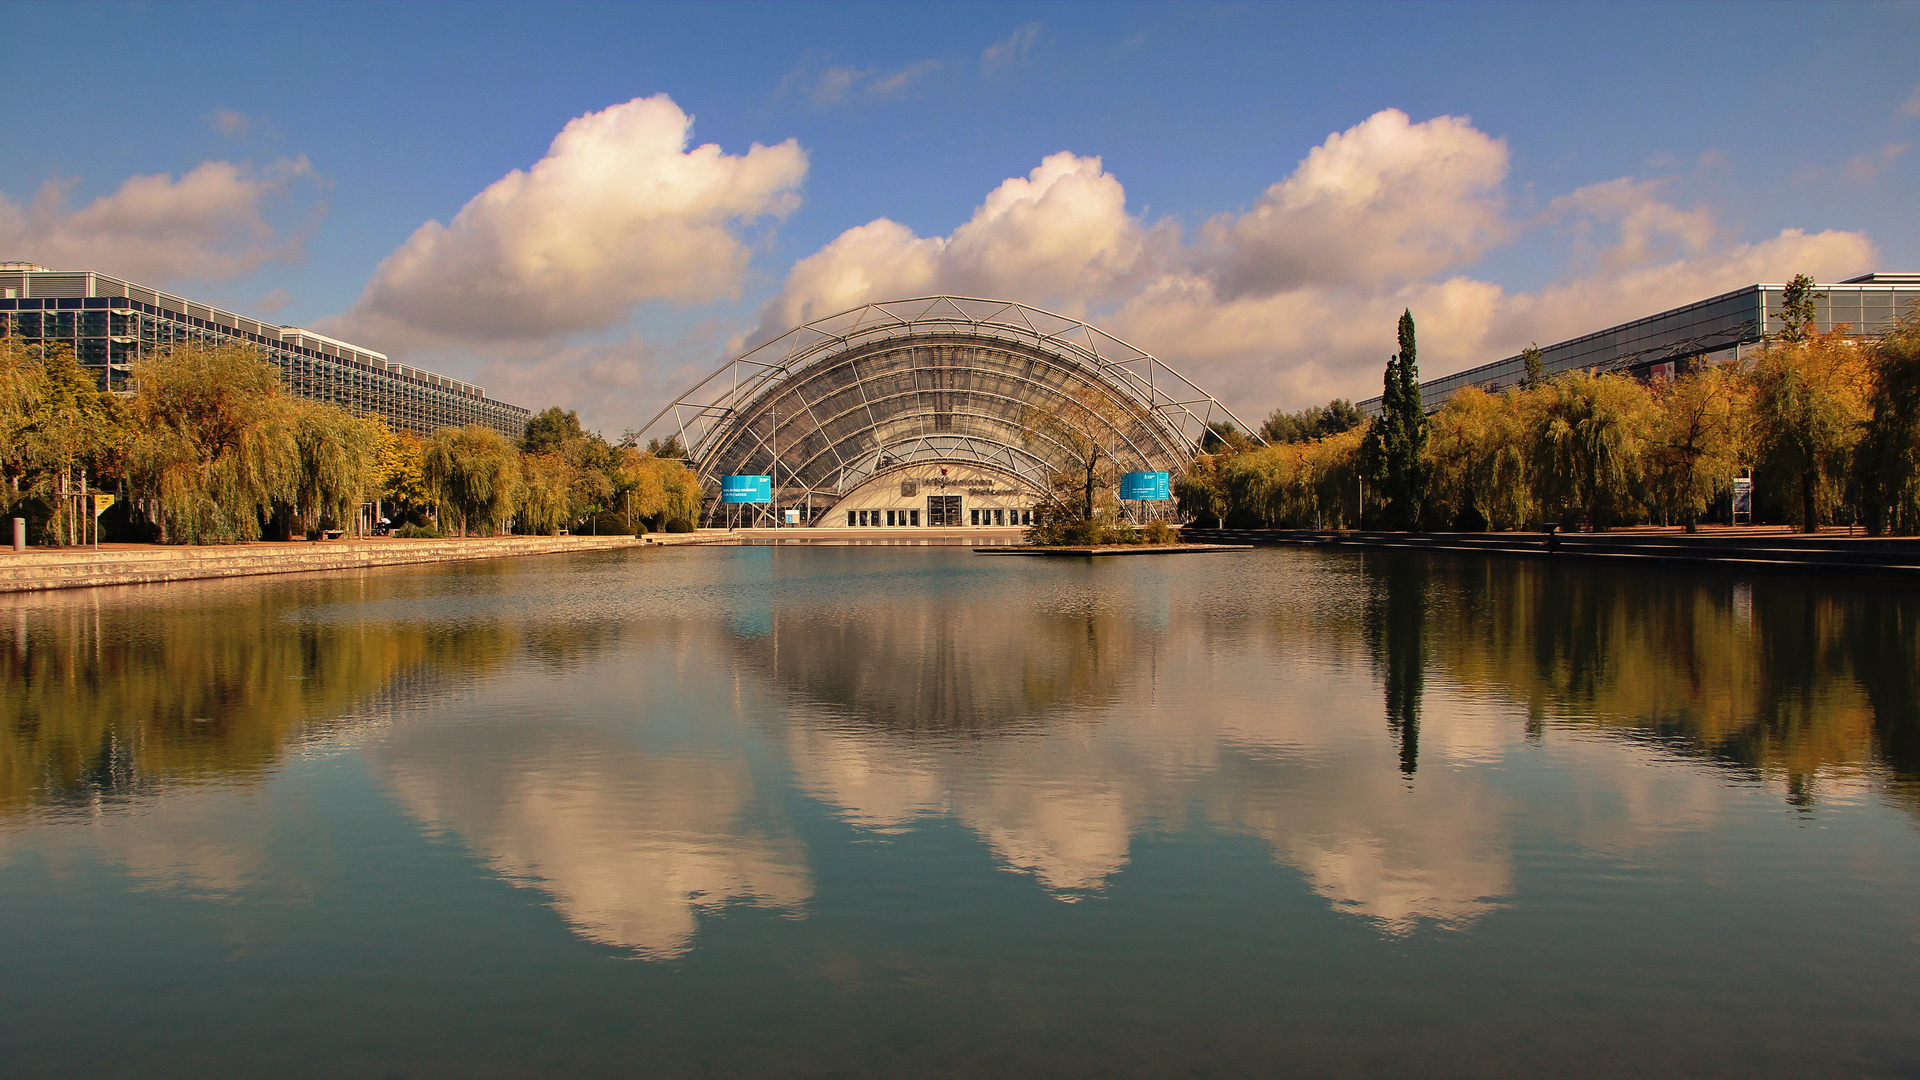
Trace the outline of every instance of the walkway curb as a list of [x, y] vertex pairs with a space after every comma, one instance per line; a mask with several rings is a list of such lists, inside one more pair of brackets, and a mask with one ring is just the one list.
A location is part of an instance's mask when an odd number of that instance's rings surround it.
[[203, 547], [160, 547], [128, 549], [58, 548], [19, 553], [0, 552], [0, 593], [6, 593], [338, 570], [620, 549], [648, 545], [651, 541], [636, 537], [564, 537], [477, 538], [450, 540], [340, 540], [315, 543], [266, 543]]
[[1550, 552], [1546, 533], [1423, 533], [1208, 529], [1183, 527], [1182, 537], [1208, 542], [1411, 551], [1461, 555], [1500, 555], [1539, 558], [1598, 560], [1627, 564], [1709, 565], [1767, 572], [1828, 572], [1883, 575], [1920, 581], [1920, 541], [1912, 538], [1853, 538], [1780, 533], [1745, 535], [1718, 533], [1561, 533], [1555, 550]]

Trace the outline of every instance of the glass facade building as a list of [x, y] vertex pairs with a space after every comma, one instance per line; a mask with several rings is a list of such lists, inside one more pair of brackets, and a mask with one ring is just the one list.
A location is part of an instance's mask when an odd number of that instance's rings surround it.
[[0, 332], [32, 345], [65, 346], [105, 389], [127, 390], [133, 362], [181, 343], [252, 344], [280, 368], [289, 391], [297, 396], [384, 418], [390, 427], [423, 436], [439, 428], [479, 423], [519, 440], [531, 413], [527, 409], [488, 398], [482, 387], [391, 361], [382, 354], [303, 329], [266, 324], [139, 285], [91, 272], [52, 271], [25, 264], [0, 264]]
[[941, 295], [870, 304], [806, 323], [728, 362], [656, 415], [641, 432], [678, 439], [713, 497], [725, 475], [770, 475], [773, 507], [796, 509], [805, 524], [910, 522], [950, 528], [990, 510], [999, 524], [1015, 509], [1028, 513], [1054, 473], [1073, 472], [1076, 452], [1051, 418], [1071, 414], [1097, 434], [1108, 456], [1130, 470], [1173, 472], [1184, 467], [1216, 421], [1243, 426], [1224, 405], [1154, 357], [1082, 321], [1007, 301]]
[[[1759, 344], [1768, 332], [1779, 332], [1784, 284], [1756, 284], [1540, 349], [1548, 374], [1585, 370], [1629, 373], [1646, 380], [1657, 373], [1673, 374], [1703, 363], [1720, 363], [1739, 358], [1748, 347]], [[1839, 283], [1816, 286], [1815, 327], [1823, 333], [1843, 326], [1860, 335], [1885, 333], [1899, 316], [1912, 311], [1920, 301], [1920, 274], [1874, 273]], [[1429, 412], [1439, 408], [1456, 389], [1470, 385], [1494, 392], [1520, 384], [1525, 378], [1524, 363], [1519, 355], [1422, 382], [1423, 405]], [[1358, 403], [1362, 411], [1377, 416], [1381, 403], [1378, 397]]]

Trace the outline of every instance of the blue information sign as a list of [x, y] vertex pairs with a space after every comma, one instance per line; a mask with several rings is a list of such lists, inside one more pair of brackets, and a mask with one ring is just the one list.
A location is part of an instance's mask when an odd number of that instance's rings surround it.
[[1166, 472], [1131, 472], [1123, 475], [1121, 479], [1119, 497], [1124, 500], [1170, 500], [1170, 474]]
[[770, 475], [728, 475], [722, 477], [721, 502], [727, 504], [768, 503], [772, 502], [771, 479]]

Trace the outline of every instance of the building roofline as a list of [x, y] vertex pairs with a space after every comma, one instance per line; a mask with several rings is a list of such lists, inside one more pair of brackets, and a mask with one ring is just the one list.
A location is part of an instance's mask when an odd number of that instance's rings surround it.
[[[1625, 335], [1637, 328], [1753, 293], [1776, 294], [1788, 288], [1787, 282], [1758, 282], [1550, 344], [1539, 347], [1542, 353], [1576, 349], [1581, 345], [1601, 339]], [[1895, 289], [1906, 291], [1920, 289], [1920, 273], [1890, 272], [1881, 271], [1861, 275], [1845, 281], [1814, 285], [1819, 290], [1845, 289], [1850, 292]], [[1515, 354], [1422, 380], [1422, 397], [1432, 409], [1439, 404], [1428, 399], [1428, 392], [1438, 384], [1453, 383], [1448, 392], [1461, 386], [1479, 384], [1476, 374], [1490, 377], [1494, 371], [1519, 362], [1522, 354]], [[1382, 399], [1376, 396], [1358, 402], [1356, 406], [1368, 412], [1376, 411]], [[1730, 347], [1734, 342], [1726, 342], [1723, 347]]]
[[[485, 387], [412, 365], [393, 361], [387, 354], [302, 327], [276, 324], [187, 299], [181, 295], [91, 270], [56, 270], [28, 262], [0, 262], [0, 274], [20, 274], [23, 281], [42, 275], [66, 276], [87, 275], [85, 291], [90, 296], [96, 295], [102, 282], [119, 288], [119, 293], [108, 293], [109, 298], [137, 300], [130, 292], [137, 289], [156, 298], [154, 306], [167, 308], [195, 318], [204, 318], [199, 312], [232, 326], [242, 322], [256, 324], [261, 328], [261, 336], [276, 338], [288, 344], [294, 344], [293, 338], [304, 338], [307, 342], [322, 343], [376, 360], [392, 373], [433, 383], [446, 384], [486, 397]], [[33, 286], [27, 282], [26, 291], [31, 295]]]

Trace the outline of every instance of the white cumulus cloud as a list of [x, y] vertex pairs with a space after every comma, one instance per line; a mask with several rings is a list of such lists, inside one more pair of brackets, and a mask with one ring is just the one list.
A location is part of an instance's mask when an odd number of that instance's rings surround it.
[[797, 206], [808, 159], [794, 140], [732, 156], [713, 143], [688, 148], [692, 119], [664, 94], [616, 105], [569, 121], [539, 163], [507, 174], [474, 197], [446, 224], [429, 220], [382, 263], [353, 310], [330, 326], [378, 339], [544, 338], [616, 324], [646, 300], [704, 301], [736, 294], [751, 253], [743, 231], [757, 220], [783, 217]]
[[1026, 176], [1007, 179], [948, 237], [919, 237], [904, 226], [884, 218], [849, 230], [792, 268], [782, 292], [763, 310], [762, 330], [774, 332], [869, 301], [938, 292], [1014, 297], [1075, 312], [1113, 295], [1146, 264], [1145, 253], [1159, 237], [1126, 210], [1123, 185], [1103, 169], [1101, 159], [1062, 152], [1049, 156]]
[[1474, 128], [1466, 118], [1444, 116], [1416, 124], [1402, 111], [1388, 108], [1315, 147], [1288, 178], [1271, 186], [1246, 214], [1218, 216], [1204, 225], [1199, 258], [1228, 295], [1267, 293], [1308, 283], [1396, 285], [1469, 262], [1513, 233], [1505, 213], [1506, 144]]
[[0, 249], [7, 259], [31, 261], [57, 269], [90, 269], [147, 283], [168, 284], [182, 280], [230, 280], [252, 272], [268, 262], [297, 259], [302, 253], [306, 229], [281, 230], [269, 218], [268, 209], [291, 194], [298, 181], [315, 179], [305, 156], [279, 159], [264, 168], [224, 161], [207, 161], [182, 175], [139, 175], [125, 180], [117, 190], [77, 208], [69, 206], [70, 180], [47, 180], [28, 204], [20, 205], [0, 194]]
[[[1402, 308], [1413, 310], [1420, 329], [1422, 374], [1429, 378], [1511, 355], [1531, 341], [1550, 343], [1745, 285], [1804, 272], [1828, 281], [1871, 269], [1878, 252], [1861, 232], [1786, 230], [1771, 238], [1744, 243], [1707, 207], [1681, 205], [1666, 197], [1667, 182], [1624, 178], [1581, 187], [1522, 217], [1511, 208], [1506, 144], [1454, 116], [1421, 121], [1389, 108], [1326, 140], [1242, 213], [1218, 215], [1188, 234], [1174, 221], [1150, 221], [1127, 211], [1123, 185], [1094, 158], [1055, 153], [1029, 174], [1002, 182], [951, 235], [924, 237], [886, 218], [851, 229], [795, 265], [749, 341], [869, 301], [945, 291], [1012, 299], [1089, 318], [1172, 363], [1255, 423], [1268, 409], [1374, 395]], [[1550, 284], [1516, 292], [1470, 273], [1482, 256], [1523, 239], [1566, 246], [1566, 261]]]
[[[1873, 268], [1879, 253], [1862, 232], [1790, 230], [1745, 240], [1710, 206], [1688, 204], [1673, 194], [1683, 181], [1626, 177], [1594, 183], [1516, 209], [1505, 142], [1460, 117], [1413, 118], [1389, 108], [1329, 136], [1245, 207], [1189, 226], [1129, 211], [1124, 187], [1099, 158], [1061, 151], [995, 186], [951, 232], [926, 236], [885, 217], [849, 229], [792, 265], [751, 331], [732, 337], [728, 352], [861, 303], [942, 292], [1012, 299], [1090, 319], [1173, 364], [1256, 424], [1269, 409], [1375, 395], [1401, 309], [1412, 309], [1420, 330], [1422, 376], [1435, 377], [1760, 281], [1780, 281], [1802, 272], [1831, 281]], [[539, 163], [487, 187], [446, 225], [430, 221], [383, 263], [353, 312], [320, 328], [482, 380], [499, 395], [531, 405], [562, 404], [612, 433], [641, 421], [720, 353], [729, 327], [711, 319], [677, 342], [629, 333], [623, 341], [580, 333], [619, 326], [643, 300], [702, 301], [736, 294], [753, 248], [751, 226], [792, 210], [808, 162], [793, 141], [732, 156], [712, 145], [688, 149], [689, 118], [664, 95], [627, 103], [571, 122]], [[1522, 242], [1561, 254], [1546, 283], [1517, 291], [1476, 272], [1487, 254]]]

